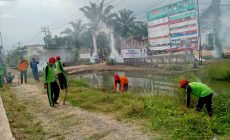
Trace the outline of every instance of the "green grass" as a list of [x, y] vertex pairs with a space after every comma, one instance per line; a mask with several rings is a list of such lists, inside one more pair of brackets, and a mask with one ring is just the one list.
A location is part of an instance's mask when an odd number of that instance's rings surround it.
[[5, 86], [3, 90], [2, 88], [0, 91], [0, 94], [2, 98], [4, 104], [4, 108], [6, 109], [7, 116], [9, 120], [10, 124], [11, 130], [15, 139], [28, 139], [33, 140], [44, 139], [44, 132], [40, 124], [40, 122], [33, 122], [32, 118], [33, 118], [31, 114], [29, 113], [24, 105], [18, 102], [18, 101], [15, 94], [12, 93], [11, 89], [7, 86]]
[[224, 61], [208, 65], [206, 69], [207, 75], [210, 78], [214, 80], [229, 81], [230, 81], [230, 62], [229, 60], [225, 60], [227, 61]]
[[[196, 109], [187, 109], [180, 90], [175, 92], [178, 93], [173, 96], [155, 95], [150, 97], [134, 95], [130, 93], [122, 94], [114, 93], [107, 91], [103, 90], [91, 89], [86, 87], [78, 86], [70, 86], [67, 100], [68, 99], [73, 105], [89, 110], [94, 111], [98, 111], [112, 114], [116, 116], [117, 120], [136, 120], [136, 122], [142, 122], [141, 124], [150, 131], [160, 134], [163, 139], [208, 139], [213, 138], [215, 131], [220, 139], [224, 139], [230, 136], [230, 117], [229, 113], [230, 107], [230, 100], [225, 100], [230, 98], [230, 93], [223, 93], [219, 95], [214, 97], [213, 101], [214, 115], [211, 119], [207, 114], [205, 108], [203, 108], [203, 112], [199, 113], [194, 110]], [[195, 98], [193, 98], [194, 104], [197, 102]]]

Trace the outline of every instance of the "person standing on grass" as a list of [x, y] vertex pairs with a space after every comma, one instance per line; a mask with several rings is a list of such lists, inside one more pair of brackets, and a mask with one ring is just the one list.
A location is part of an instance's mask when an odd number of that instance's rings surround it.
[[20, 71], [21, 83], [22, 85], [23, 83], [23, 76], [24, 78], [25, 83], [27, 83], [27, 73], [28, 65], [29, 65], [27, 60], [22, 57], [19, 58], [21, 59], [19, 64], [18, 65], [18, 70]]
[[35, 81], [39, 82], [38, 68], [38, 66], [36, 66], [40, 63], [34, 58], [32, 58], [32, 61], [30, 63], [30, 68], [32, 69], [32, 73], [33, 73]]
[[56, 67], [58, 75], [59, 83], [61, 89], [66, 89], [67, 87], [67, 80], [65, 74], [65, 72], [63, 66], [63, 62], [62, 64], [60, 56], [56, 56]]
[[47, 89], [48, 100], [51, 107], [55, 107], [55, 104], [58, 104], [57, 99], [58, 101], [60, 91], [59, 87], [56, 81], [55, 72], [54, 74], [54, 69], [53, 67], [56, 61], [55, 57], [50, 57], [47, 65], [44, 67], [43, 72], [44, 88]]
[[114, 77], [114, 92], [116, 92], [117, 86], [118, 83], [119, 85], [119, 90], [123, 93], [127, 91], [128, 91], [128, 78], [124, 76], [120, 76], [117, 74], [115, 74]]
[[183, 88], [186, 89], [187, 103], [187, 107], [189, 107], [190, 103], [190, 95], [192, 94], [197, 97], [199, 98], [198, 103], [196, 106], [196, 110], [200, 112], [204, 104], [206, 104], [206, 108], [209, 116], [211, 117], [213, 116], [212, 105], [212, 97], [214, 92], [211, 88], [204, 84], [199, 82], [190, 82], [187, 80], [181, 80], [179, 86], [179, 88]]

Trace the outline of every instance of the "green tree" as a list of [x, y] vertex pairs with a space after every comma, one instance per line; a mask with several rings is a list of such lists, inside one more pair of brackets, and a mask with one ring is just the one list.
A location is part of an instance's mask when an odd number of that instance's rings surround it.
[[104, 59], [108, 57], [110, 53], [110, 44], [109, 44], [110, 42], [108, 36], [104, 33], [100, 33], [97, 37], [98, 54], [99, 58], [104, 58]]
[[75, 48], [80, 48], [83, 43], [82, 42], [82, 36], [83, 34], [86, 30], [87, 29], [85, 23], [84, 25], [80, 19], [77, 23], [71, 22], [69, 23], [72, 25], [73, 29], [67, 28], [62, 32], [60, 33], [62, 34], [66, 34], [67, 36], [67, 38], [71, 39], [69, 40]]
[[136, 25], [136, 17], [134, 16], [134, 12], [130, 10], [124, 9], [119, 11], [118, 10], [118, 14], [116, 14], [114, 21], [114, 25], [113, 25], [114, 27], [116, 32], [124, 38], [131, 36], [135, 29]]
[[133, 36], [141, 39], [147, 37], [148, 37], [148, 32], [147, 23], [146, 23], [139, 21], [140, 22], [136, 22], [135, 27], [132, 34], [133, 34]]
[[148, 34], [147, 25], [146, 23], [139, 21], [137, 21], [137, 18], [135, 16], [133, 11], [125, 9], [121, 9], [123, 10], [118, 11], [118, 14], [116, 14], [113, 25], [115, 29], [116, 33], [118, 33], [122, 38], [126, 38], [132, 36], [140, 38], [145, 37], [147, 37]]
[[115, 15], [114, 13], [111, 13], [111, 11], [113, 8], [112, 4], [105, 7], [104, 2], [104, 0], [102, 0], [98, 6], [96, 3], [90, 2], [90, 4], [89, 6], [85, 6], [81, 8], [80, 9], [88, 19], [91, 22], [89, 23], [91, 31], [93, 31], [97, 30], [98, 26], [101, 22], [103, 22], [107, 24], [111, 24], [112, 20]]

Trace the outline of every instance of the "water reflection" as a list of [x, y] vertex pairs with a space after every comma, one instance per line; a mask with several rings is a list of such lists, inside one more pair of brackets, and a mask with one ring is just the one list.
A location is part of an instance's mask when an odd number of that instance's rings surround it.
[[[150, 74], [141, 73], [133, 72], [118, 72], [119, 75], [123, 75], [129, 78], [129, 90], [137, 92], [152, 92], [158, 90], [166, 90], [168, 91], [173, 89], [173, 85], [172, 78], [167, 76], [158, 76]], [[96, 88], [100, 88], [113, 89], [113, 76], [114, 72], [91, 72], [93, 73], [88, 73], [77, 75], [78, 80], [79, 79], [83, 79], [87, 81], [89, 83], [90, 87]]]
[[[177, 86], [175, 84], [175, 80], [177, 76], [178, 75], [165, 75], [167, 76], [157, 75], [152, 73], [142, 72], [118, 72], [119, 75], [123, 75], [129, 78], [129, 90], [132, 92], [137, 93], [141, 92], [142, 93], [153, 93], [158, 91], [167, 93], [171, 94], [173, 91], [173, 86]], [[113, 78], [114, 72], [108, 71], [104, 71], [102, 72], [93, 72], [81, 74], [77, 74], [76, 77], [78, 79], [83, 79], [87, 81], [90, 87], [96, 88], [100, 88], [113, 90]], [[205, 80], [208, 78], [201, 78], [200, 75], [197, 75], [203, 82], [211, 87], [216, 93], [229, 92], [230, 92], [230, 89], [229, 82], [223, 82], [215, 81], [211, 80], [209, 81]]]

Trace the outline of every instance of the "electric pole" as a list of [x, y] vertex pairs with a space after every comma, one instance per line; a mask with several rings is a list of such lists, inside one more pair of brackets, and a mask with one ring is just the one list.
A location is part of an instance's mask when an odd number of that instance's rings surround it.
[[44, 41], [46, 45], [47, 49], [49, 46], [48, 45], [49, 43], [47, 42], [49, 42], [51, 38], [51, 34], [49, 30], [49, 27], [41, 27], [42, 32], [46, 33], [45, 34]]
[[199, 58], [198, 62], [199, 60], [199, 65], [202, 65], [202, 52], [201, 39], [201, 35], [200, 20], [200, 15], [199, 6], [199, 2], [200, 1], [196, 0], [197, 8], [197, 21], [198, 33], [198, 37], [197, 42], [199, 55], [198, 58], [199, 56], [198, 60]]
[[0, 47], [0, 55], [4, 56], [4, 52], [3, 43], [1, 31], [0, 32], [0, 40], [1, 40], [0, 44], [1, 42]]

